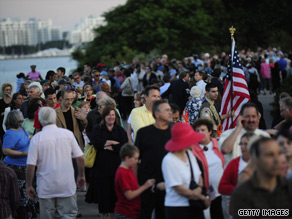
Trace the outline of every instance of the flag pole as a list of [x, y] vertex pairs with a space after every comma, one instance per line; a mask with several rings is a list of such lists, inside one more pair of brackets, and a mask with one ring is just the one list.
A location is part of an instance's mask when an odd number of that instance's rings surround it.
[[231, 56], [230, 67], [231, 68], [230, 71], [231, 80], [230, 78], [231, 86], [231, 94], [230, 98], [231, 104], [231, 127], [234, 128], [234, 123], [233, 116], [232, 111], [233, 113], [233, 58], [234, 54], [232, 53], [234, 53], [233, 48], [233, 43], [234, 37], [233, 37], [236, 30], [233, 26], [229, 29], [231, 36]]

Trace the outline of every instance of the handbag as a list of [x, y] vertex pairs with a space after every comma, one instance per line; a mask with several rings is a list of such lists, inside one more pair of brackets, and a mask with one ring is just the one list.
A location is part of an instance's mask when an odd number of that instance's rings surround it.
[[85, 147], [84, 153], [85, 167], [90, 168], [92, 168], [94, 164], [96, 156], [96, 150], [93, 145], [87, 144], [86, 149]]
[[128, 85], [123, 89], [123, 93], [126, 95], [133, 95], [133, 91], [134, 92], [132, 87], [131, 78], [129, 78], [129, 85]]
[[[192, 165], [188, 152], [186, 152], [188, 160], [190, 165], [191, 175], [191, 179], [189, 187], [190, 190], [193, 190], [197, 188], [198, 186], [199, 185], [195, 182], [194, 177]], [[200, 210], [204, 210], [208, 208], [206, 206], [203, 201], [204, 200], [195, 200], [189, 199], [189, 202], [190, 206], [195, 207]]]

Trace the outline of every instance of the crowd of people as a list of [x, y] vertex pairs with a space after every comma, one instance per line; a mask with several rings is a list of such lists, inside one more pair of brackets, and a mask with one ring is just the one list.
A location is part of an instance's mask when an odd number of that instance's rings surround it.
[[[256, 96], [274, 93], [287, 76], [292, 76], [291, 54], [286, 55], [279, 49], [273, 48], [263, 49], [259, 48], [256, 52], [242, 50], [240, 54], [244, 73], [251, 97], [251, 102], [242, 105], [234, 128], [219, 133], [221, 121], [235, 115], [232, 110], [223, 115], [220, 111], [228, 59], [225, 53], [211, 57], [208, 53], [186, 57], [182, 60], [168, 59], [167, 54], [145, 63], [134, 57], [131, 63], [116, 63], [112, 69], [100, 62], [94, 67], [87, 64], [80, 70], [68, 75], [64, 67], [48, 71], [44, 80], [34, 64], [27, 74], [21, 73], [17, 74], [17, 87], [14, 93], [12, 84], [8, 82], [2, 84], [3, 97], [0, 101], [0, 135], [2, 144], [0, 170], [0, 218], [48, 218], [62, 217], [73, 218], [82, 216], [78, 210], [76, 192], [77, 186], [86, 193], [85, 201], [89, 203], [97, 203], [101, 218], [168, 218], [239, 218], [238, 209], [285, 209], [292, 210], [292, 181], [288, 179], [292, 176], [292, 97], [287, 93], [281, 93], [277, 119], [274, 118], [273, 126], [268, 129], [263, 118], [263, 106]], [[95, 153], [95, 159], [92, 167], [85, 167], [83, 153], [86, 148], [93, 146]]]

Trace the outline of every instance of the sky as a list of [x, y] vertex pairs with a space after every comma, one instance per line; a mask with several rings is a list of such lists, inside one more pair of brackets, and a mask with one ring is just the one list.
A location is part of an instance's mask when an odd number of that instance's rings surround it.
[[89, 15], [98, 16], [102, 15], [105, 12], [119, 5], [125, 4], [127, 0], [0, 0], [0, 19], [7, 18], [18, 18], [21, 20], [27, 20], [30, 18], [34, 18], [42, 20], [52, 19], [53, 26], [61, 27], [61, 31], [68, 31], [73, 30], [75, 24], [80, 23], [81, 19]]

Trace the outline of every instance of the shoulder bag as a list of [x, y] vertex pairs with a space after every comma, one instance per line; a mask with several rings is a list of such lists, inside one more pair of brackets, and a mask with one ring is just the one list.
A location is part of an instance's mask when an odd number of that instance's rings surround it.
[[[198, 185], [195, 181], [193, 171], [192, 165], [188, 152], [186, 152], [187, 157], [190, 165], [191, 175], [191, 181], [189, 187], [190, 190], [193, 190], [197, 188], [198, 186]], [[190, 206], [194, 207], [198, 209], [203, 210], [207, 208], [203, 201], [204, 200], [195, 200], [189, 199], [189, 202]]]
[[93, 145], [87, 144], [86, 149], [85, 147], [84, 153], [85, 167], [90, 168], [92, 168], [94, 164], [96, 156], [96, 150]]

